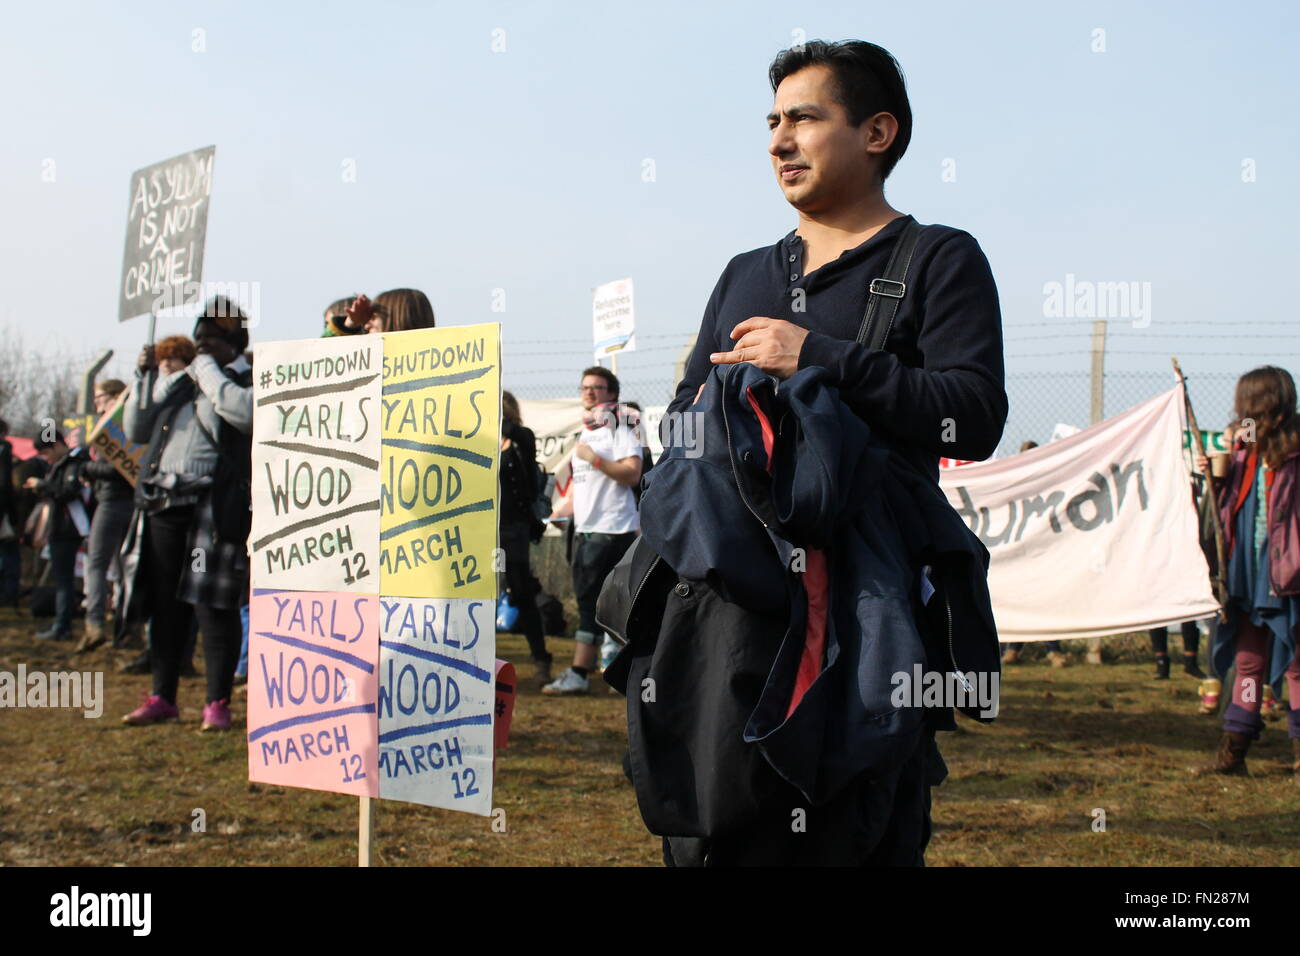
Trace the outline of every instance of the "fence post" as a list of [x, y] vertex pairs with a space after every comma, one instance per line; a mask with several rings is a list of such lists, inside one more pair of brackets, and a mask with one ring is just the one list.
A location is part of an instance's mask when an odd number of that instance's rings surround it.
[[[1090, 408], [1089, 425], [1095, 425], [1104, 419], [1104, 364], [1107, 322], [1103, 319], [1092, 322], [1091, 354]], [[1088, 639], [1086, 655], [1085, 659], [1088, 664], [1098, 665], [1102, 663], [1102, 638], [1096, 637]]]

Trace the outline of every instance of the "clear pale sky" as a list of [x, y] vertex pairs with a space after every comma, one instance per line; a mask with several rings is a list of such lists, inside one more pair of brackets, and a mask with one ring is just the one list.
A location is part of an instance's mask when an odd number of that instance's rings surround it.
[[[1300, 346], [1293, 314], [1297, 188], [1297, 7], [1283, 3], [578, 3], [51, 3], [10, 5], [0, 46], [0, 210], [0, 326], [21, 327], [45, 346], [83, 351], [105, 346], [132, 357], [145, 337], [145, 319], [119, 325], [116, 306], [131, 171], [209, 143], [217, 147], [204, 279], [260, 283], [255, 341], [318, 335], [322, 307], [341, 295], [407, 285], [426, 290], [442, 324], [503, 322], [506, 386], [525, 394], [566, 394], [589, 351], [591, 286], [632, 275], [641, 351], [620, 364], [645, 401], [662, 401], [680, 343], [696, 328], [713, 283], [732, 254], [776, 241], [796, 223], [767, 165], [768, 61], [797, 38], [867, 38], [892, 50], [907, 75], [916, 124], [910, 149], [886, 185], [890, 203], [922, 220], [968, 229], [988, 254], [1001, 291], [1010, 375], [1087, 370], [1087, 324], [1044, 315], [1046, 282], [1150, 282], [1150, 325], [1113, 319], [1108, 368], [1167, 374], [1169, 353], [1179, 352], [1187, 370], [1237, 374], [1266, 360], [1295, 367]], [[181, 319], [161, 323], [160, 334], [190, 330]], [[493, 289], [505, 289], [505, 312], [492, 312]], [[346, 160], [355, 162], [356, 182], [343, 181]]]

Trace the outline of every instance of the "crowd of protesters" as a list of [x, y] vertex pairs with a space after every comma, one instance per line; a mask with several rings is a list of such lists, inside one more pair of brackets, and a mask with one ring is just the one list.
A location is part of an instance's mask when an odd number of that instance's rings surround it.
[[[143, 651], [122, 670], [151, 674], [152, 689], [123, 722], [141, 726], [179, 718], [179, 678], [195, 673], [191, 657], [201, 633], [206, 687], [201, 730], [229, 730], [231, 697], [247, 675], [252, 399], [252, 361], [246, 320], [237, 303], [218, 297], [207, 303], [190, 336], [173, 335], [141, 350], [132, 382], [104, 379], [94, 387], [94, 413], [102, 417], [119, 405], [127, 438], [147, 446], [135, 485], [82, 441], [70, 444], [60, 432], [46, 430], [31, 442], [36, 457], [18, 460], [0, 418], [0, 607], [20, 608], [23, 542], [45, 557], [52, 586], [30, 592], [52, 600], [53, 623], [34, 634], [39, 640], [72, 641], [79, 607], [84, 607], [84, 628], [73, 650], [84, 654], [105, 645]], [[551, 696], [589, 693], [589, 677], [619, 650], [595, 620], [595, 604], [602, 582], [638, 534], [639, 479], [651, 465], [636, 405], [621, 400], [617, 375], [596, 365], [581, 372], [579, 390], [584, 424], [553, 499], [537, 456], [537, 440], [512, 393], [503, 393], [500, 451], [500, 544], [505, 556], [503, 594], [519, 614], [512, 628], [524, 635], [533, 661], [535, 685]], [[1234, 417], [1225, 434], [1229, 452], [1218, 465], [1217, 501], [1210, 502], [1201, 473], [1193, 481], [1210, 567], [1216, 565], [1208, 512], [1217, 506], [1228, 543], [1226, 622], [1209, 622], [1211, 678], [1201, 670], [1198, 622], [1182, 624], [1182, 673], [1201, 680], [1201, 712], [1218, 712], [1220, 677], [1235, 670], [1217, 754], [1201, 773], [1245, 774], [1247, 751], [1266, 723], [1285, 716], [1300, 780], [1300, 652], [1296, 639], [1300, 598], [1287, 591], [1296, 573], [1296, 490], [1300, 485], [1300, 430], [1294, 381], [1287, 371], [1269, 366], [1248, 372], [1237, 384]], [[565, 532], [578, 615], [572, 664], [554, 675], [538, 601], [540, 587], [530, 562], [530, 545], [540, 540], [548, 522]], [[429, 298], [416, 289], [395, 289], [370, 299], [365, 294], [340, 299], [325, 310], [322, 335], [339, 336], [435, 327]], [[1157, 679], [1168, 679], [1172, 667], [1165, 627], [1149, 631]], [[1066, 666], [1069, 655], [1052, 641], [1045, 657], [1054, 666]], [[1023, 646], [1006, 645], [1003, 663], [1020, 663]], [[83, 589], [77, 587], [77, 558], [84, 549]], [[1200, 458], [1197, 471], [1208, 474], [1211, 462]]]
[[[142, 349], [131, 384], [110, 378], [96, 384], [93, 401], [97, 418], [119, 409], [127, 440], [146, 447], [133, 485], [112, 461], [99, 457], [84, 439], [73, 441], [47, 427], [31, 443], [37, 457], [16, 461], [6, 422], [0, 419], [0, 605], [21, 608], [24, 545], [44, 560], [53, 595], [53, 622], [34, 636], [42, 641], [71, 641], [83, 594], [77, 587], [77, 558], [83, 552], [84, 629], [73, 653], [87, 653], [107, 644], [126, 650], [147, 645], [122, 671], [151, 674], [151, 690], [123, 722], [135, 726], [178, 720], [180, 679], [195, 674], [191, 657], [201, 634], [206, 688], [200, 730], [229, 731], [235, 686], [246, 681], [249, 586], [248, 535], [251, 525], [252, 353], [249, 348], [248, 318], [237, 303], [219, 295], [206, 303], [189, 336], [172, 335]], [[325, 336], [434, 327], [435, 319], [428, 298], [416, 289], [395, 289], [370, 300], [364, 295], [342, 300], [326, 312]], [[34, 614], [51, 588], [32, 586], [27, 592]]]

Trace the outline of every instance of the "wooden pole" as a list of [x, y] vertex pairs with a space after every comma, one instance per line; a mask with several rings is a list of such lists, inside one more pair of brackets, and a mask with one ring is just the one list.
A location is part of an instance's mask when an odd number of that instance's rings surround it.
[[1090, 425], [1099, 423], [1104, 418], [1104, 364], [1107, 324], [1105, 320], [1094, 321], [1092, 327], [1091, 368]]
[[372, 858], [372, 838], [374, 817], [372, 797], [361, 795], [359, 810], [358, 867], [370, 867]]
[[1207, 463], [1203, 475], [1206, 482], [1206, 494], [1210, 496], [1209, 511], [1214, 532], [1217, 561], [1217, 566], [1214, 584], [1215, 594], [1220, 604], [1219, 618], [1222, 623], [1227, 623], [1227, 611], [1228, 593], [1226, 575], [1227, 562], [1226, 543], [1218, 507], [1218, 491], [1199, 428], [1186, 387], [1185, 377], [1175, 356], [1170, 358], [1178, 381], [1183, 386], [1188, 425], [1199, 457], [1207, 457]]

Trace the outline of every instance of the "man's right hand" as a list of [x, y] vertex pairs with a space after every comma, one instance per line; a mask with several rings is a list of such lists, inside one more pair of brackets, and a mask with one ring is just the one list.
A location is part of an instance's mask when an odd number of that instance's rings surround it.
[[157, 368], [156, 351], [154, 345], [147, 345], [142, 348], [137, 364], [138, 370], [142, 373], [146, 373]]

